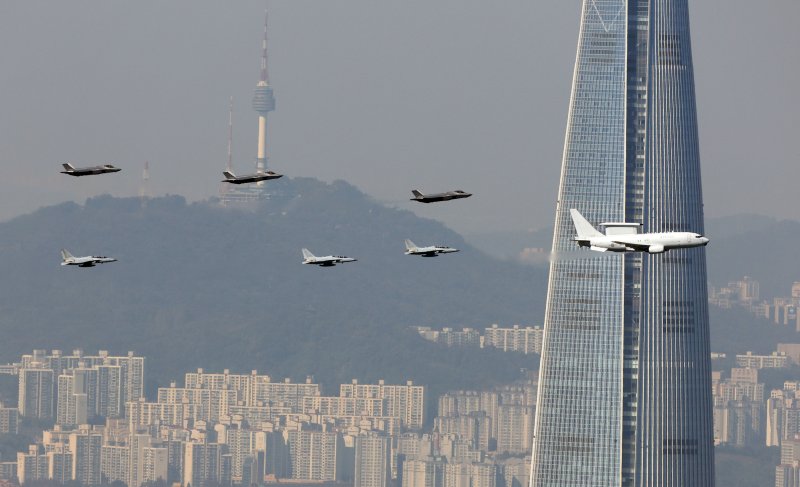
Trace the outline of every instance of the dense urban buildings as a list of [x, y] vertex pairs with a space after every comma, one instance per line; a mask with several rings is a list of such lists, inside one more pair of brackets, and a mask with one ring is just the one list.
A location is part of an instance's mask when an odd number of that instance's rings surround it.
[[729, 309], [735, 306], [743, 308], [756, 315], [771, 320], [775, 323], [790, 327], [796, 331], [800, 332], [800, 294], [800, 281], [795, 281], [790, 288], [790, 295], [774, 297], [766, 300], [761, 294], [759, 281], [746, 276], [740, 280], [728, 282], [726, 286], [718, 288], [710, 287], [709, 292], [709, 303], [722, 308]]
[[[38, 481], [75, 482], [88, 486], [117, 482], [133, 487], [158, 481], [185, 487], [249, 486], [270, 483], [335, 483], [357, 487], [406, 487], [415, 485], [448, 486], [520, 487], [530, 468], [531, 433], [535, 408], [536, 383], [529, 378], [488, 390], [450, 391], [433, 401], [437, 408], [427, 411], [427, 388], [408, 380], [402, 384], [352, 382], [340, 384], [338, 395], [324, 395], [324, 388], [310, 377], [301, 382], [277, 380], [256, 371], [242, 374], [199, 370], [185, 374], [183, 384], [174, 383], [158, 388], [155, 401], [144, 397], [144, 359], [131, 352], [118, 358], [104, 351], [92, 356], [75, 349], [69, 356], [59, 351], [38, 351], [2, 368], [2, 374], [17, 375], [20, 396], [36, 405], [22, 414], [18, 408], [0, 407], [0, 432], [18, 433], [20, 420], [34, 420], [44, 428], [36, 442], [13, 458], [0, 458], [0, 481], [30, 483]], [[55, 411], [52, 417], [40, 416], [43, 410]], [[58, 382], [39, 379], [57, 376]], [[128, 399], [117, 406], [120, 397]]]
[[703, 216], [693, 71], [687, 0], [584, 0], [563, 159], [550, 271], [534, 436], [531, 486], [713, 486], [713, 428], [705, 253], [703, 248], [673, 250], [665, 254], [627, 253], [588, 256], [577, 251], [569, 209], [576, 208], [596, 227], [605, 222], [639, 223], [643, 233], [681, 231], [703, 233]]
[[445, 327], [440, 330], [436, 330], [426, 326], [415, 327], [420, 336], [430, 341], [452, 347], [470, 347], [493, 348], [508, 352], [520, 352], [526, 354], [540, 354], [543, 340], [543, 329], [538, 326], [526, 326], [514, 325], [510, 327], [502, 327], [497, 324], [493, 324], [489, 327], [485, 328], [482, 336], [479, 330], [467, 327], [461, 330], [457, 330], [451, 327]]

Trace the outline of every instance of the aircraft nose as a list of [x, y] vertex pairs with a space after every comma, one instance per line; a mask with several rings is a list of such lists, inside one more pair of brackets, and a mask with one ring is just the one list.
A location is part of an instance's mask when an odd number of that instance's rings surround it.
[[701, 237], [701, 242], [702, 240], [703, 246], [709, 245], [708, 244], [710, 240], [706, 237]]

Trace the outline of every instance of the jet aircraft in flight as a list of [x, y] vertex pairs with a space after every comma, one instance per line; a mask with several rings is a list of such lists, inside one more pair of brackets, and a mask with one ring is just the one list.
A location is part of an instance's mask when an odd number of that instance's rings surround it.
[[409, 255], [419, 255], [423, 257], [435, 257], [439, 254], [442, 254], [459, 252], [459, 250], [451, 247], [432, 245], [434, 246], [419, 247], [410, 240], [406, 238], [405, 245], [407, 250], [404, 254]]
[[278, 174], [272, 171], [258, 172], [256, 174], [237, 176], [232, 171], [222, 171], [226, 179], [221, 182], [225, 182], [235, 184], [240, 184], [257, 182], [280, 178], [284, 175]]
[[661, 253], [673, 249], [705, 246], [710, 242], [708, 238], [698, 233], [688, 232], [637, 233], [640, 223], [618, 223], [610, 222], [601, 224], [605, 229], [605, 234], [598, 231], [585, 219], [577, 209], [569, 209], [578, 236], [574, 239], [580, 247], [589, 247], [592, 251], [605, 252], [646, 252], [652, 254]]
[[80, 267], [92, 267], [98, 264], [108, 263], [117, 261], [117, 259], [103, 256], [95, 256], [75, 257], [70, 252], [65, 249], [61, 249], [62, 261], [61, 266], [74, 265]]
[[426, 195], [415, 189], [411, 191], [415, 197], [410, 199], [412, 201], [417, 201], [423, 203], [427, 203], [445, 201], [470, 197], [472, 194], [461, 190], [457, 190]]
[[65, 170], [60, 172], [63, 174], [67, 174], [71, 176], [83, 176], [118, 172], [122, 170], [110, 164], [106, 164], [101, 166], [97, 166], [78, 168], [75, 167], [71, 164], [65, 163], [62, 165]]
[[324, 267], [329, 267], [334, 266], [338, 263], [344, 263], [357, 261], [357, 259], [344, 256], [333, 256], [331, 255], [322, 257], [318, 257], [313, 254], [307, 249], [303, 247], [302, 252], [304, 259], [302, 264], [312, 264]]

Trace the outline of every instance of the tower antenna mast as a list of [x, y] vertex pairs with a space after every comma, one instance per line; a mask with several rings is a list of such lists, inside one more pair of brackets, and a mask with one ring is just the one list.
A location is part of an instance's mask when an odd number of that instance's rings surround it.
[[262, 51], [261, 64], [260, 81], [269, 84], [268, 65], [268, 18], [269, 14], [268, 9], [265, 9], [264, 34], [262, 42]]
[[229, 102], [229, 113], [228, 136], [228, 148], [227, 171], [233, 172], [233, 162], [232, 153], [233, 133], [233, 96], [231, 96]]

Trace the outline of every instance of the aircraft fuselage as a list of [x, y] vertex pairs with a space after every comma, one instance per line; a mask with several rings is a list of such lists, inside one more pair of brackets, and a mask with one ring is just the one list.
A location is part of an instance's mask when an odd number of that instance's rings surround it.
[[279, 174], [269, 171], [270, 172], [260, 173], [250, 175], [236, 176], [232, 177], [226, 176], [226, 179], [221, 181], [224, 182], [234, 184], [240, 184], [251, 183], [275, 179], [281, 178], [284, 175]]
[[628, 235], [615, 235], [597, 236], [586, 239], [575, 239], [580, 247], [587, 247], [599, 251], [622, 252], [633, 252], [642, 251], [650, 253], [661, 253], [673, 249], [706, 246], [710, 240], [699, 234], [691, 232], [666, 232], [662, 233], [651, 233]]
[[76, 168], [74, 169], [61, 171], [61, 173], [76, 177], [83, 176], [103, 174], [109, 173], [113, 173], [121, 171], [121, 169], [110, 165], [108, 166], [101, 166], [82, 168]]
[[460, 191], [453, 191], [442, 193], [429, 194], [415, 193], [415, 197], [410, 199], [411, 201], [415, 201], [423, 203], [428, 203], [446, 201], [465, 198], [472, 196], [473, 194], [458, 190]]

